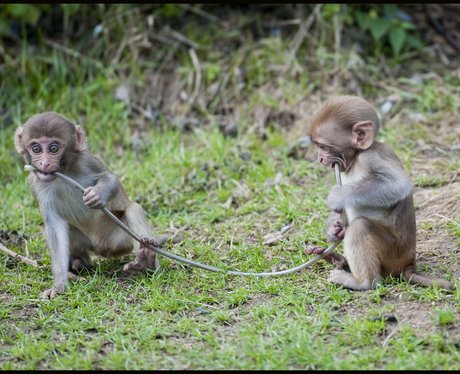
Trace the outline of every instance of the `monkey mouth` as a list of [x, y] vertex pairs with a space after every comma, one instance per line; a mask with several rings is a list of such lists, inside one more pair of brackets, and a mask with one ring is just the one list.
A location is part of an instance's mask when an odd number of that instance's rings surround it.
[[343, 160], [339, 158], [335, 158], [334, 161], [333, 159], [330, 165], [330, 166], [333, 170], [335, 166], [335, 164], [338, 164], [339, 168], [344, 170], [345, 168], [345, 166]]
[[56, 179], [56, 175], [53, 173], [47, 173], [40, 171], [38, 171], [37, 169], [36, 174], [41, 181], [46, 182], [50, 182]]

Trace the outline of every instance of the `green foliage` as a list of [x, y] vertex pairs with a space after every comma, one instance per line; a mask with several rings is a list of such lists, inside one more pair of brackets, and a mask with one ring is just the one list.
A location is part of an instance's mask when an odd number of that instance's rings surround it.
[[42, 12], [50, 9], [50, 6], [43, 5], [25, 4], [0, 4], [0, 32], [3, 34], [7, 33], [12, 22], [16, 21], [23, 22], [33, 26], [36, 24]]
[[[403, 52], [413, 48], [421, 48], [422, 44], [418, 36], [415, 31], [415, 24], [401, 15], [399, 7], [394, 4], [385, 4], [383, 5], [372, 5], [366, 10], [361, 10], [354, 6], [347, 7], [349, 14], [347, 19], [349, 23], [355, 20], [360, 30], [371, 33], [373, 41], [378, 51], [384, 44], [389, 44], [392, 52], [394, 56], [398, 56]], [[370, 46], [371, 51], [374, 46]]]
[[161, 17], [170, 18], [174, 18], [178, 17], [183, 14], [184, 10], [179, 5], [173, 4], [164, 4], [158, 9], [157, 14]]
[[[32, 26], [37, 26], [38, 22], [43, 15], [51, 14], [56, 5], [44, 4], [0, 4], [0, 37], [13, 35], [19, 33], [19, 30], [15, 30], [16, 27], [25, 25]], [[80, 4], [60, 4], [60, 9], [64, 14], [65, 17], [75, 15], [81, 8]]]
[[322, 9], [322, 13], [323, 17], [327, 20], [331, 20], [334, 16], [340, 13], [341, 7], [340, 9], [340, 4], [325, 4]]
[[439, 325], [443, 327], [455, 324], [456, 320], [456, 313], [454, 309], [453, 310], [450, 306], [446, 306], [443, 308], [436, 308], [435, 313], [436, 311], [436, 320]]

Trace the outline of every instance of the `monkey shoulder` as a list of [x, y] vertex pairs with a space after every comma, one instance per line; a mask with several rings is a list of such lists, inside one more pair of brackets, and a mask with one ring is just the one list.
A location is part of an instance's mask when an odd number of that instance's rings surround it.
[[374, 177], [379, 184], [381, 193], [387, 195], [389, 202], [393, 203], [396, 201], [400, 201], [412, 194], [412, 183], [400, 160], [392, 148], [385, 144], [380, 142], [375, 142], [375, 145], [361, 154], [360, 159], [361, 163], [365, 165], [370, 176]]
[[405, 172], [402, 164], [399, 158], [389, 145], [379, 142], [375, 142], [372, 147], [362, 152], [358, 156], [358, 163], [360, 168], [367, 169], [369, 173], [373, 174], [393, 176], [401, 177]]
[[381, 159], [386, 161], [387, 162], [393, 163], [398, 165], [402, 165], [400, 160], [399, 158], [394, 151], [390, 146], [384, 143], [375, 141], [374, 146], [373, 148], [372, 146], [373, 156], [376, 159], [380, 158]]
[[102, 158], [87, 151], [81, 153], [81, 167], [76, 174], [82, 177], [83, 180], [88, 180], [89, 182], [85, 183], [84, 186], [87, 187], [96, 183], [99, 178], [104, 177], [110, 176], [112, 183], [116, 184], [118, 188], [121, 187], [117, 177], [107, 166], [102, 159]]
[[86, 166], [89, 172], [94, 174], [109, 171], [108, 167], [107, 166], [102, 159], [102, 158], [96, 155], [91, 153], [88, 151], [83, 151], [81, 154], [81, 164]]

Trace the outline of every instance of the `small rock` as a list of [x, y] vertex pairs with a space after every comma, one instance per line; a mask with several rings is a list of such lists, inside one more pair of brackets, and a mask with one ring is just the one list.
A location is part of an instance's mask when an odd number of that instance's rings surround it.
[[125, 104], [129, 105], [130, 96], [129, 87], [124, 84], [121, 85], [116, 88], [115, 98], [118, 100], [125, 102]]

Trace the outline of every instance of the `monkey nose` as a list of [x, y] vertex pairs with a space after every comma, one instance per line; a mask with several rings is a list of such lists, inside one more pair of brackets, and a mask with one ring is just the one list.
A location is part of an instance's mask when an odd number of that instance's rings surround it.
[[50, 163], [45, 163], [41, 162], [40, 164], [42, 168], [43, 171], [48, 171], [46, 170], [50, 167]]
[[58, 170], [56, 168], [51, 165], [53, 164], [46, 162], [48, 163], [41, 163], [41, 171], [45, 173], [52, 173], [54, 172]]

